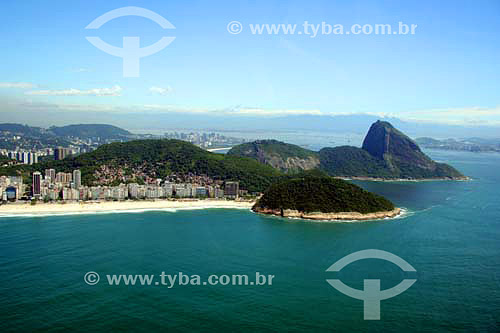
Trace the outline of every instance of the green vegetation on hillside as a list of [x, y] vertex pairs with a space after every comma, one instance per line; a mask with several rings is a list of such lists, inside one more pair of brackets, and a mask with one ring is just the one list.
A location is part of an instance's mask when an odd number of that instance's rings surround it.
[[281, 171], [289, 173], [295, 173], [304, 170], [308, 170], [316, 168], [319, 164], [319, 158], [318, 153], [295, 145], [273, 140], [259, 140], [253, 142], [241, 144], [234, 147], [228, 152], [228, 155], [253, 158], [262, 163], [267, 164]]
[[391, 172], [386, 166], [383, 160], [378, 159], [371, 155], [366, 151], [357, 147], [347, 146], [339, 146], [341, 147], [329, 148], [324, 148], [319, 151], [321, 164], [320, 165], [322, 170], [326, 171], [330, 176], [350, 177], [354, 176], [361, 177], [372, 177], [389, 178], [392, 176]]
[[73, 125], [70, 125], [59, 127], [54, 126], [49, 129], [51, 132], [59, 136], [67, 137], [94, 138], [99, 137], [102, 139], [113, 139], [126, 138], [132, 136], [133, 134], [121, 128], [112, 125], [102, 124], [77, 124]]
[[130, 172], [135, 167], [144, 166], [143, 170], [152, 177], [162, 178], [173, 173], [180, 174], [187, 174], [206, 175], [214, 179], [227, 180], [240, 180], [240, 187], [251, 192], [264, 191], [272, 182], [281, 176], [280, 172], [269, 166], [261, 164], [252, 159], [233, 156], [227, 156], [206, 151], [190, 143], [178, 140], [137, 140], [121, 143], [114, 143], [103, 145], [94, 151], [74, 157], [70, 157], [60, 161], [50, 161], [32, 165], [23, 165], [6, 168], [0, 168], [0, 175], [12, 175], [21, 174], [29, 180], [30, 173], [34, 171], [43, 171], [47, 168], [53, 168], [59, 171], [69, 172], [75, 169], [80, 169], [82, 173], [82, 184], [92, 185], [94, 181], [94, 172], [103, 165], [120, 168], [125, 173]]
[[0, 155], [0, 164], [4, 164], [9, 162], [13, 162], [16, 161], [12, 159], [7, 156], [3, 155]]
[[291, 157], [303, 158], [317, 157], [318, 153], [301, 147], [296, 145], [286, 143], [275, 140], [257, 140], [257, 141], [241, 144], [234, 147], [228, 152], [228, 155], [233, 155], [251, 157], [256, 158], [258, 153], [260, 149], [264, 148], [267, 153], [271, 154], [275, 154], [279, 156], [284, 159]]
[[37, 136], [41, 134], [43, 130], [41, 128], [37, 127], [33, 127], [26, 125], [19, 124], [13, 123], [1, 123], [0, 126], [0, 132], [11, 132], [9, 133], [20, 135]]
[[273, 140], [261, 140], [236, 146], [228, 153], [232, 155], [250, 157], [262, 162], [285, 172], [307, 170], [318, 168], [332, 176], [347, 177], [365, 177], [391, 179], [423, 179], [442, 178], [459, 179], [464, 177], [460, 172], [448, 165], [435, 162], [422, 152], [416, 143], [407, 136], [393, 127], [389, 122], [377, 121], [370, 128], [363, 142], [363, 148], [348, 146], [321, 149], [319, 153], [315, 152], [293, 145]]
[[394, 210], [394, 206], [390, 201], [382, 197], [369, 192], [357, 186], [340, 179], [335, 179], [331, 177], [323, 177], [308, 176], [304, 177], [278, 181], [271, 186], [258, 201], [255, 206], [256, 208], [279, 209], [287, 209], [296, 210], [302, 212], [318, 212], [327, 213], [350, 212], [369, 213]]
[[411, 178], [415, 179], [422, 178], [461, 178], [464, 176], [451, 166], [441, 163], [437, 163], [423, 153], [415, 142], [403, 133], [393, 127], [390, 123], [382, 121], [376, 121], [370, 128], [364, 140], [362, 148], [368, 152], [373, 156], [384, 162], [385, 166], [389, 169], [393, 178]]
[[[70, 144], [66, 139], [57, 136], [45, 129], [37, 127], [33, 127], [25, 125], [9, 123], [2, 123], [0, 126], [0, 149], [15, 150], [19, 149], [24, 150], [40, 149], [49, 146], [66, 146]], [[13, 139], [14, 136], [18, 138]]]

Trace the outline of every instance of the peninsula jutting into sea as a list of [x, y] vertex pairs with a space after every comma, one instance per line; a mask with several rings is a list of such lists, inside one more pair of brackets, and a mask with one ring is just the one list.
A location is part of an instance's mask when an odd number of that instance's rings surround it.
[[[113, 204], [98, 206], [95, 202], [113, 201], [118, 209], [169, 208], [194, 207], [245, 207], [259, 198], [253, 209], [257, 212], [275, 215], [311, 219], [344, 219], [363, 220], [397, 216], [401, 211], [387, 200], [378, 197], [340, 179], [335, 180], [330, 177], [398, 180], [455, 179], [466, 179], [461, 173], [447, 165], [434, 162], [421, 151], [416, 143], [388, 123], [379, 121], [371, 126], [361, 148], [347, 146], [323, 149], [317, 152], [274, 140], [256, 141], [235, 146], [225, 155], [212, 153], [185, 141], [173, 139], [145, 139], [103, 144], [93, 151], [74, 156], [58, 148], [54, 150], [54, 159], [36, 163], [6, 165], [0, 169], [0, 187], [3, 202], [9, 206], [14, 201], [29, 202], [32, 207], [28, 211], [83, 211], [111, 209]], [[93, 205], [59, 207], [53, 204], [44, 206], [42, 203], [94, 202]], [[121, 201], [161, 200], [153, 204], [131, 203], [125, 206]], [[16, 208], [0, 208], [0, 212], [9, 213], [16, 212], [20, 206]], [[195, 201], [171, 201], [183, 199], [210, 199], [200, 204]], [[348, 196], [344, 196], [347, 189], [352, 193]], [[237, 200], [238, 204], [231, 204], [231, 200]], [[365, 206], [369, 202], [374, 202], [372, 206]], [[287, 200], [279, 199], [278, 193]]]

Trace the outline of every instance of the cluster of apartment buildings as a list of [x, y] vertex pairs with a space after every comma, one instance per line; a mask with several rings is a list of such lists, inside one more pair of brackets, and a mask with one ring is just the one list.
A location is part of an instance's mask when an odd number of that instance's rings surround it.
[[72, 155], [73, 154], [73, 150], [69, 148], [59, 147], [58, 147], [53, 150], [54, 161], [55, 160], [62, 160], [67, 157]]
[[188, 133], [180, 132], [169, 132], [164, 134], [164, 137], [170, 139], [176, 139], [186, 141], [194, 144], [204, 148], [209, 148], [215, 146], [229, 146], [239, 144], [246, 141], [243, 139], [231, 137], [227, 137], [218, 133], [202, 133], [192, 132]]
[[16, 160], [21, 163], [26, 164], [32, 165], [33, 164], [38, 163], [39, 153], [35, 152], [25, 151], [3, 151], [5, 150], [1, 151], [2, 155], [3, 155], [13, 160]]
[[0, 150], [0, 154], [18, 162], [24, 164], [32, 165], [38, 163], [41, 156], [53, 156], [54, 160], [61, 160], [65, 158], [74, 154], [74, 150], [70, 148], [57, 147], [53, 149], [51, 148], [35, 151], [27, 151], [19, 150], [11, 151], [3, 149]]
[[53, 156], [54, 160], [61, 160], [67, 157], [71, 156], [75, 154], [75, 150], [70, 148], [58, 147], [53, 149], [52, 148], [48, 148], [36, 151], [27, 151], [19, 150], [11, 151], [3, 149], [0, 149], [0, 154], [18, 162], [24, 164], [32, 165], [38, 163], [40, 156]]
[[155, 184], [140, 185], [136, 183], [122, 184], [115, 186], [82, 186], [81, 181], [81, 174], [80, 170], [75, 170], [71, 173], [57, 172], [53, 169], [47, 169], [44, 176], [39, 172], [34, 172], [32, 178], [32, 198], [48, 201], [59, 200], [69, 200], [73, 201], [86, 200], [114, 200], [137, 199], [185, 198], [228, 198], [235, 199], [246, 192], [239, 189], [239, 182], [224, 182], [223, 188], [219, 185], [200, 185], [192, 183], [173, 183], [159, 179]]
[[75, 201], [79, 199], [79, 196], [74, 193], [78, 193], [80, 188], [82, 188], [81, 181], [81, 174], [80, 170], [74, 170], [72, 173], [58, 172], [54, 169], [46, 169], [44, 177], [40, 172], [34, 172], [32, 176], [32, 197], [37, 199], [54, 200], [63, 199], [65, 196], [71, 198], [75, 197]]

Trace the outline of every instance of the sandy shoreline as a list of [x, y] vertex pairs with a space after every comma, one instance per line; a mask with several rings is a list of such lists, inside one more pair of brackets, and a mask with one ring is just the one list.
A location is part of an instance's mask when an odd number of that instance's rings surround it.
[[[178, 210], [213, 209], [241, 209], [250, 210], [256, 202], [252, 201], [212, 200], [162, 200], [148, 201], [145, 200], [141, 201], [106, 201], [98, 202], [88, 201], [84, 202], [48, 203], [39, 203], [32, 205], [29, 203], [19, 202], [0, 205], [0, 217], [30, 217], [85, 214], [114, 213], [138, 213], [148, 211], [167, 211], [174, 212]], [[401, 213], [401, 209], [397, 208], [392, 211], [367, 214], [363, 214], [350, 212], [340, 213], [305, 213], [289, 210], [285, 210], [282, 217], [298, 218], [312, 220], [350, 220], [355, 221], [372, 220], [396, 217]], [[281, 212], [269, 210], [261, 210], [256, 213], [281, 216]]]
[[243, 201], [221, 200], [163, 200], [147, 201], [123, 201], [83, 202], [51, 203], [38, 203], [34, 206], [29, 203], [9, 203], [4, 205], [0, 205], [0, 217], [13, 216], [24, 216], [55, 215], [78, 214], [106, 212], [127, 212], [152, 210], [201, 209], [219, 208], [230, 209], [250, 209], [255, 202]]

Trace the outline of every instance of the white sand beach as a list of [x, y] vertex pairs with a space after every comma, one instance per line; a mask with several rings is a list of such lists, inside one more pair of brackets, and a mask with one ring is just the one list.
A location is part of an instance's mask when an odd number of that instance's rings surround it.
[[203, 209], [218, 208], [241, 209], [250, 209], [255, 202], [247, 201], [217, 200], [162, 200], [148, 201], [145, 200], [141, 201], [126, 201], [78, 202], [54, 203], [39, 203], [35, 204], [19, 202], [0, 205], [0, 217], [11, 216], [29, 216], [52, 215], [87, 214], [96, 213], [137, 212], [151, 210], [160, 210], [173, 211], [179, 209]]

